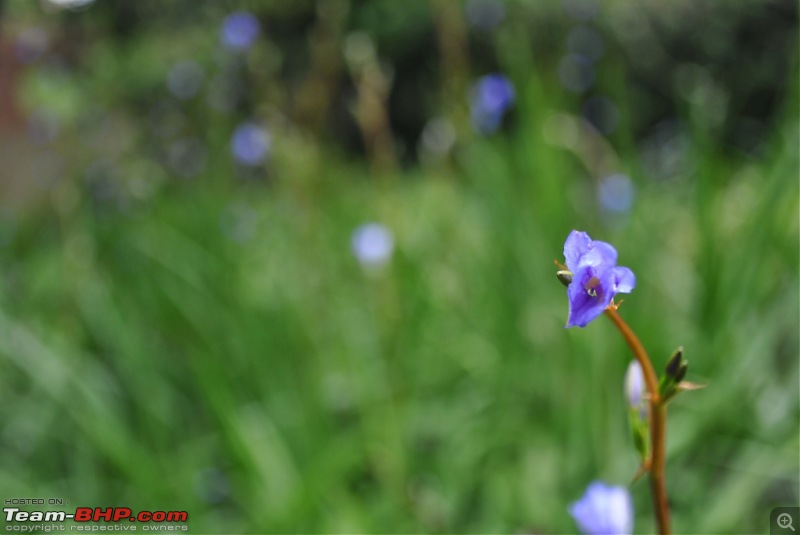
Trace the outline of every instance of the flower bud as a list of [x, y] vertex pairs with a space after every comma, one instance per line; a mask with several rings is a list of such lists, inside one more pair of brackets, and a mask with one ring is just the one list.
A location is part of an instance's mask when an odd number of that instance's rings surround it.
[[637, 360], [632, 360], [628, 366], [625, 377], [625, 393], [628, 403], [631, 408], [639, 409], [643, 405], [642, 401], [645, 387], [644, 375], [641, 366]]
[[685, 360], [679, 369], [675, 379], [676, 382], [679, 383], [682, 381], [688, 371], [688, 364]]
[[628, 366], [625, 377], [625, 394], [629, 407], [628, 413], [630, 429], [635, 449], [639, 454], [643, 462], [649, 457], [649, 447], [648, 406], [644, 396], [646, 391], [644, 375], [641, 366], [637, 360], [632, 360]]
[[676, 382], [680, 382], [685, 376], [688, 369], [688, 362], [683, 359], [683, 347], [678, 347], [668, 361], [665, 371], [667, 376], [674, 380]]
[[683, 347], [678, 347], [668, 361], [665, 370], [665, 374], [661, 379], [659, 387], [659, 391], [663, 401], [666, 402], [673, 398], [677, 393], [692, 388], [682, 388], [682, 385], [686, 383], [683, 380], [687, 373], [688, 369], [688, 361], [683, 358]]

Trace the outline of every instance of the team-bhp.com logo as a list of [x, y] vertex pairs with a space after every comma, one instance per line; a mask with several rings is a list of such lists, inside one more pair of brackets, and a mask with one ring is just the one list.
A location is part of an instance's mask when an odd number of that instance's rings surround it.
[[[171, 525], [175, 523], [185, 523], [188, 519], [188, 511], [142, 511], [135, 513], [129, 508], [125, 507], [92, 508], [86, 507], [77, 507], [74, 512], [60, 511], [23, 511], [16, 507], [3, 507], [6, 524], [6, 531], [33, 532], [38, 531], [67, 531], [66, 526], [57, 524], [70, 520], [78, 524], [69, 525], [69, 531], [100, 531], [115, 530], [136, 531], [136, 525], [124, 526], [125, 521], [132, 523], [148, 523], [141, 526], [142, 531], [188, 531], [188, 525]], [[99, 522], [122, 523], [122, 525], [112, 527]]]

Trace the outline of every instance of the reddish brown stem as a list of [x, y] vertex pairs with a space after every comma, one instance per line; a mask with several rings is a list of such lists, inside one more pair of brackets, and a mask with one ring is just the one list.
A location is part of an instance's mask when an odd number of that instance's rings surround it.
[[641, 366], [649, 395], [650, 413], [650, 434], [652, 447], [651, 460], [649, 471], [650, 475], [651, 491], [656, 517], [657, 528], [660, 535], [669, 535], [671, 531], [669, 511], [664, 474], [665, 468], [666, 406], [661, 402], [658, 385], [658, 379], [649, 356], [638, 338], [628, 325], [624, 322], [617, 312], [616, 305], [612, 304], [604, 311], [620, 332]]

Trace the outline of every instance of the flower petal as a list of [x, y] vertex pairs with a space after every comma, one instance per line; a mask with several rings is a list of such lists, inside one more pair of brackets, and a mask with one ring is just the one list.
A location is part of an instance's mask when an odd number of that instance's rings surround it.
[[584, 266], [590, 266], [601, 267], [605, 269], [613, 268], [616, 264], [618, 254], [615, 248], [611, 245], [605, 242], [599, 241], [593, 241], [590, 245], [586, 253], [580, 258], [580, 264]]
[[636, 282], [636, 278], [632, 270], [626, 267], [615, 267], [613, 271], [614, 277], [614, 283], [615, 293], [630, 293], [635, 288]]
[[567, 327], [583, 327], [603, 313], [613, 297], [613, 270], [606, 270], [603, 274], [591, 267], [587, 267], [578, 272], [573, 274], [573, 279], [568, 288], [569, 311]]
[[591, 245], [592, 241], [588, 234], [584, 232], [573, 230], [569, 235], [564, 245], [564, 255], [567, 267], [573, 272], [577, 270], [582, 256], [588, 252]]

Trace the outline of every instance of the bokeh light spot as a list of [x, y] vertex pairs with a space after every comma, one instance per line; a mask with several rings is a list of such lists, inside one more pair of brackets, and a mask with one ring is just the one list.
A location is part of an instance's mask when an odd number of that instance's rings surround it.
[[93, 4], [95, 0], [46, 0], [49, 4], [57, 8], [64, 9], [68, 9], [77, 11], [80, 10], [87, 9]]
[[201, 66], [196, 62], [192, 60], [178, 62], [172, 66], [167, 75], [167, 86], [171, 93], [178, 98], [183, 100], [188, 99], [196, 95], [202, 84], [204, 77], [204, 72]]
[[47, 31], [39, 27], [31, 27], [24, 30], [18, 35], [15, 44], [15, 51], [17, 59], [24, 63], [31, 63], [36, 61], [42, 57], [47, 51], [50, 43], [50, 39]]
[[421, 135], [420, 142], [421, 148], [427, 153], [438, 156], [443, 156], [450, 152], [456, 140], [456, 132], [451, 122], [441, 116], [430, 120], [425, 126]]
[[204, 143], [200, 140], [196, 138], [189, 137], [176, 140], [169, 146], [167, 158], [169, 166], [175, 173], [184, 178], [192, 178], [200, 174], [206, 166], [207, 150]]
[[598, 0], [562, 0], [562, 4], [567, 14], [574, 19], [583, 22], [591, 20], [597, 15], [599, 6], [598, 4]]
[[578, 26], [569, 31], [567, 38], [567, 49], [572, 53], [583, 56], [595, 61], [603, 55], [604, 47], [603, 37], [594, 29], [586, 26]]
[[583, 116], [600, 132], [607, 135], [613, 132], [617, 127], [619, 120], [619, 112], [616, 105], [609, 98], [602, 96], [593, 96], [586, 100], [582, 107]]
[[589, 89], [594, 83], [594, 71], [591, 60], [585, 56], [571, 53], [560, 60], [558, 66], [557, 71], [559, 79], [563, 87], [574, 93], [582, 93]]
[[467, 0], [465, 7], [465, 11], [467, 20], [471, 26], [477, 29], [486, 31], [490, 30], [500, 24], [505, 19], [505, 6], [501, 0]]

